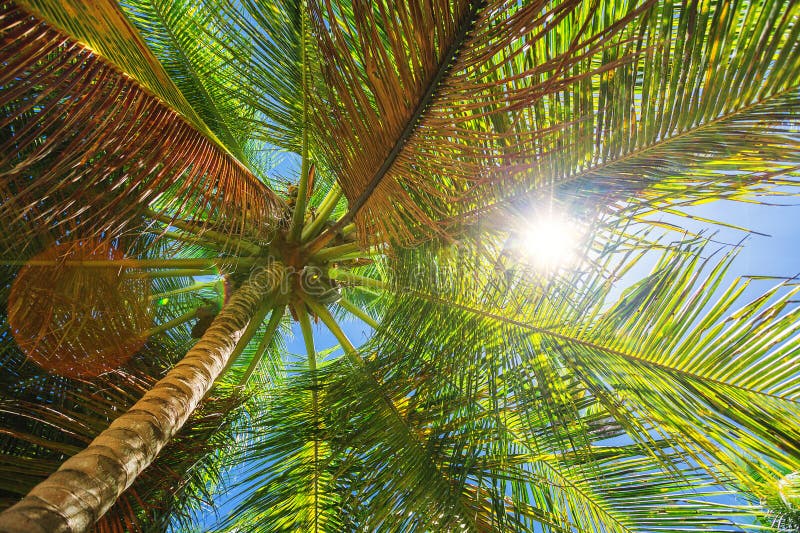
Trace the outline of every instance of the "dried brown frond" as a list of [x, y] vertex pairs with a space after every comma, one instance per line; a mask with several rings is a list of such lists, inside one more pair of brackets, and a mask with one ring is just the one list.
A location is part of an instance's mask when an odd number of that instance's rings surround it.
[[[380, 2], [374, 7], [368, 2], [319, 1], [309, 3], [319, 42], [320, 52], [326, 63], [324, 71], [331, 92], [323, 97], [333, 104], [329, 111], [315, 114], [321, 132], [325, 132], [324, 144], [332, 147], [332, 165], [337, 171], [338, 179], [350, 203], [350, 213], [366, 231], [358, 232], [364, 237], [377, 230], [390, 237], [398, 237], [406, 233], [397, 221], [398, 204], [416, 218], [426, 218], [394, 178], [384, 179], [403, 158], [407, 141], [430, 102], [435, 86], [439, 83], [465, 38], [467, 29], [472, 27], [475, 12], [468, 1], [437, 0], [423, 7], [423, 2]], [[343, 25], [340, 14], [353, 11], [352, 25]], [[382, 213], [378, 218], [369, 214]]]
[[253, 229], [271, 225], [280, 210], [280, 200], [236, 159], [191, 125], [187, 119], [94, 51], [35, 18], [13, 3], [4, 2], [0, 8], [0, 54], [4, 64], [0, 78], [0, 220], [6, 230], [4, 248], [19, 248], [38, 235], [48, 234], [63, 238], [69, 226], [80, 227], [82, 236], [117, 237], [148, 205], [158, 211], [188, 218], [219, 228], [230, 234], [254, 233]]

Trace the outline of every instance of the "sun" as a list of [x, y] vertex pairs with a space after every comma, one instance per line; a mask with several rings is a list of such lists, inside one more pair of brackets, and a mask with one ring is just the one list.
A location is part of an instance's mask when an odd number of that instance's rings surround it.
[[525, 227], [518, 232], [518, 245], [521, 253], [529, 263], [539, 269], [546, 270], [554, 270], [572, 265], [577, 259], [576, 249], [580, 238], [580, 231], [575, 221], [551, 213], [529, 219]]

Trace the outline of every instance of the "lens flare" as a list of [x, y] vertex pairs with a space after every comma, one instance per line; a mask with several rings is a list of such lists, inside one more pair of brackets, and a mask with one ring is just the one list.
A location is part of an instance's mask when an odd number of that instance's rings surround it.
[[552, 214], [531, 220], [528, 226], [518, 233], [518, 242], [520, 251], [531, 264], [540, 269], [551, 270], [569, 266], [577, 260], [577, 246], [580, 239], [580, 232], [575, 223], [561, 217]]
[[80, 261], [115, 261], [123, 258], [123, 253], [108, 244], [94, 241], [61, 244], [51, 247], [31, 259], [18, 273], [9, 293], [8, 318], [13, 337], [26, 356], [49, 372], [72, 378], [94, 377], [122, 365], [145, 343], [147, 330], [152, 326], [153, 319], [149, 305], [149, 280], [125, 275], [125, 270], [111, 266], [81, 266], [74, 263]]

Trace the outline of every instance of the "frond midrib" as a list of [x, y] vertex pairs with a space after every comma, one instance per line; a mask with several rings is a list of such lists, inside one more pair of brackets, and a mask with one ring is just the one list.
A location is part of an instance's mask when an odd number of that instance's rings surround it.
[[168, 110], [229, 157], [234, 164], [239, 167], [249, 175], [253, 182], [263, 185], [255, 176], [248, 166], [227, 147], [202, 119], [186, 99], [183, 94], [171, 79], [150, 49], [143, 41], [138, 32], [121, 10], [116, 8], [120, 18], [136, 41], [136, 48], [148, 62], [148, 67], [157, 69], [160, 83], [169, 83], [171, 95], [158, 90], [149, 83], [133, 73], [129, 72], [111, 58], [94, 47], [79, 35], [75, 35], [56, 20], [49, 16], [30, 0], [17, 0], [22, 8], [36, 18], [44, 22], [54, 30], [69, 39], [79, 43], [81, 47], [91, 51], [106, 67], [112, 69], [122, 75], [135, 81], [139, 89], [159, 102], [164, 108]]
[[495, 202], [443, 221], [447, 223], [453, 223], [458, 220], [463, 220], [486, 214], [495, 209], [499, 209], [528, 194], [544, 193], [543, 189], [550, 189], [570, 184], [583, 178], [590, 177], [598, 172], [646, 155], [650, 152], [668, 146], [672, 143], [725, 122], [738, 116], [792, 93], [800, 88], [800, 80], [789, 87], [769, 95], [728, 113], [698, 124], [693, 128], [688, 129], [672, 136], [662, 138], [656, 142], [627, 153], [617, 158], [592, 166], [587, 167], [577, 172], [556, 180], [548, 187], [535, 187], [516, 192]]
[[[366, 369], [363, 365], [358, 365], [358, 370], [364, 377], [373, 383], [383, 401], [388, 408], [393, 419], [402, 427], [407, 439], [412, 445], [416, 449], [424, 456], [430, 466], [449, 489], [451, 479], [446, 475], [442, 471], [437, 463], [429, 453], [412, 428], [398, 410], [394, 402], [386, 392], [383, 386], [373, 374]], [[478, 530], [469, 510], [462, 501], [461, 494], [458, 494], [455, 503], [459, 512], [459, 516], [472, 526], [474, 530]]]
[[423, 95], [389, 153], [362, 192], [349, 206], [347, 212], [329, 232], [333, 233], [352, 221], [360, 210], [369, 200], [391, 168], [408, 140], [416, 130], [423, 115], [435, 97], [443, 79], [451, 70], [455, 61], [470, 30], [474, 27], [479, 12], [486, 4], [486, 0], [473, 0], [460, 25], [459, 30], [445, 54]]
[[404, 286], [404, 290], [430, 302], [456, 307], [462, 310], [487, 318], [526, 329], [532, 333], [555, 338], [565, 342], [572, 343], [620, 357], [648, 366], [657, 368], [668, 373], [676, 373], [698, 381], [737, 389], [749, 393], [800, 406], [800, 399], [795, 399], [766, 392], [747, 388], [736, 384], [707, 377], [703, 375], [651, 361], [643, 357], [566, 334], [547, 328], [535, 326], [509, 317], [505, 317], [470, 305], [441, 298]]
[[171, 26], [165, 18], [162, 9], [163, 5], [157, 0], [152, 3], [154, 13], [158, 18], [162, 26], [168, 34], [182, 60], [182, 62], [194, 82], [194, 84], [202, 92], [204, 99], [209, 105], [209, 109], [217, 122], [223, 130], [225, 145], [234, 155], [243, 164], [249, 168], [248, 159], [242, 147], [233, 134], [229, 126], [228, 122], [220, 112], [214, 100], [199, 76], [192, 62], [186, 54]]

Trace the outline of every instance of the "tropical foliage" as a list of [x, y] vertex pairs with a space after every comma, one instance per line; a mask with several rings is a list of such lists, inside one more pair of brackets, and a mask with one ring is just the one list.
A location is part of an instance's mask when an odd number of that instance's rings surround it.
[[[9, 531], [20, 517], [43, 530], [95, 527], [104, 531], [188, 529], [233, 464], [239, 505], [219, 526], [234, 531], [792, 531], [800, 521], [800, 372], [800, 311], [794, 279], [737, 278], [731, 274], [738, 247], [713, 242], [692, 207], [719, 200], [756, 202], [765, 195], [794, 195], [800, 160], [800, 5], [790, 0], [381, 0], [150, 0], [96, 1], [0, 0], [0, 252], [2, 259], [0, 497], [7, 506], [33, 491], [0, 520]], [[526, 231], [554, 217], [565, 221], [579, 237], [568, 265], [539, 261], [546, 250], [525, 250]], [[375, 331], [360, 347], [348, 339], [342, 324], [355, 318]], [[295, 322], [308, 356], [294, 358], [283, 346]], [[325, 326], [341, 348], [325, 352], [313, 333]]]

